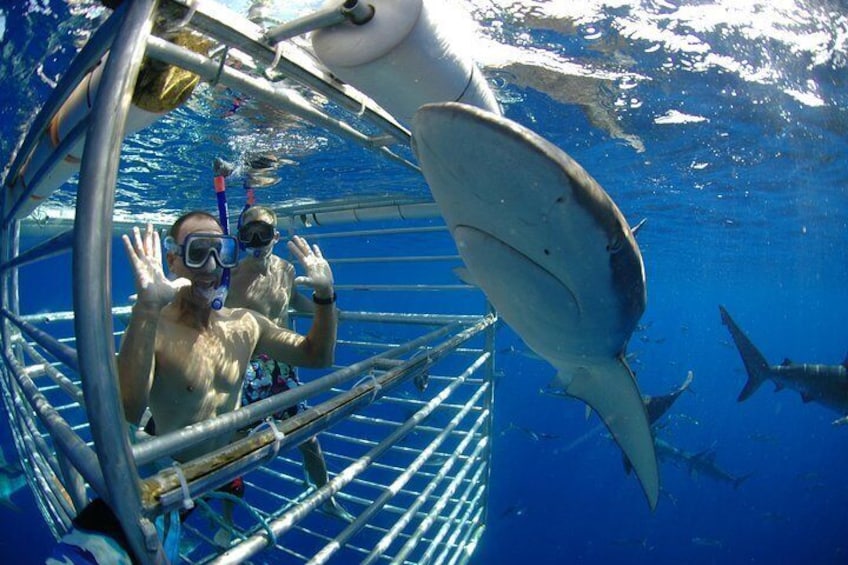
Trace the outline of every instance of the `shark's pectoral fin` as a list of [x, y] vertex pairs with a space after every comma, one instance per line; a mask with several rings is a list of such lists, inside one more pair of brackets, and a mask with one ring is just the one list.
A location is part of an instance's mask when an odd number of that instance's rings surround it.
[[629, 460], [625, 455], [622, 455], [622, 461], [625, 472], [626, 475], [630, 475], [633, 469], [632, 465]]
[[642, 399], [631, 371], [624, 362], [618, 359], [610, 359], [606, 361], [597, 363], [570, 372], [571, 381], [568, 385], [567, 392], [589, 404], [599, 415], [631, 463], [646, 495], [651, 509], [656, 507], [659, 491], [658, 467], [653, 440]]
[[692, 383], [694, 378], [694, 374], [692, 370], [689, 370], [687, 374], [686, 378], [682, 384], [679, 389], [681, 393], [685, 391], [690, 389]]
[[452, 270], [455, 276], [459, 279], [464, 283], [472, 286], [479, 287], [479, 283], [477, 281], [467, 268], [468, 267], [457, 267]]

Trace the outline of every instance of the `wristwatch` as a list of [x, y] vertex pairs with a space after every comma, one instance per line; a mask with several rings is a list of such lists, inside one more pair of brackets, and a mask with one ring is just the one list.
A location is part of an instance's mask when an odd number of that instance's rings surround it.
[[337, 298], [337, 295], [335, 291], [333, 291], [332, 296], [327, 298], [322, 298], [317, 296], [315, 292], [313, 292], [312, 297], [313, 302], [318, 305], [330, 305], [336, 302]]

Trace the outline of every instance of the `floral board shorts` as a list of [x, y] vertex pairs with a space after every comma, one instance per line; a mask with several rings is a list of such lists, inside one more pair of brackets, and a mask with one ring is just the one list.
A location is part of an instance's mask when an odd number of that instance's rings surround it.
[[[295, 388], [301, 384], [293, 367], [284, 363], [280, 363], [264, 354], [260, 354], [251, 361], [244, 378], [242, 393], [242, 407], [269, 397]], [[273, 415], [276, 419], [281, 420], [292, 417], [307, 409], [306, 401], [303, 401]]]

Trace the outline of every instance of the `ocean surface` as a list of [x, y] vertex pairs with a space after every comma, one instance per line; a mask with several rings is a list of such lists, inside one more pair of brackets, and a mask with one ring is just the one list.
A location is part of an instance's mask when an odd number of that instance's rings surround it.
[[[754, 1], [635, 1], [454, 0], [443, 15], [483, 69], [508, 117], [546, 137], [580, 162], [614, 199], [631, 224], [647, 219], [637, 236], [647, 269], [648, 307], [627, 349], [643, 393], [657, 395], [675, 388], [691, 369], [695, 382], [668, 414], [657, 435], [677, 448], [715, 464], [739, 481], [717, 480], [675, 462], [661, 463], [662, 492], [657, 510], [651, 513], [634, 478], [624, 474], [620, 453], [594, 418], [585, 419], [583, 404], [539, 393], [553, 376], [553, 367], [533, 356], [508, 328], [499, 332], [494, 454], [488, 525], [472, 564], [586, 563], [848, 563], [848, 426], [833, 426], [838, 413], [767, 384], [743, 404], [736, 399], [746, 380], [743, 365], [717, 310], [723, 304], [770, 362], [844, 363], [848, 347], [848, 11], [844, 2]], [[419, 176], [330, 135], [248, 102], [228, 117], [235, 92], [201, 86], [186, 105], [126, 143], [116, 202], [118, 215], [171, 215], [209, 203], [209, 165], [220, 154], [237, 162], [246, 151], [268, 150], [291, 161], [278, 173], [283, 181], [261, 193], [263, 202], [393, 195], [426, 197], [429, 189]], [[0, 7], [0, 163], [7, 164], [23, 129], [81, 45], [103, 17], [104, 9], [83, 0], [5, 0]], [[0, 505], [0, 554], [7, 563], [42, 563], [53, 541], [26, 488], [11, 496], [17, 510]], [[43, 271], [43, 302], [25, 305], [37, 312], [69, 303], [70, 283], [56, 287], [56, 273]], [[76, 183], [71, 182], [33, 216], [38, 222], [70, 214]], [[271, 16], [285, 21], [321, 3], [280, 1]], [[16, 458], [6, 426], [0, 425], [3, 450], [10, 462]], [[114, 279], [115, 294], [132, 292], [127, 273]], [[231, 1], [228, 6], [246, 14], [249, 1]]]

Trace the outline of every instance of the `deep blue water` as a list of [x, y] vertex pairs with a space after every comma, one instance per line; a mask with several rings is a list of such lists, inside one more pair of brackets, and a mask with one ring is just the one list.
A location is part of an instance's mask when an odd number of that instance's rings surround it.
[[[713, 26], [707, 16], [701, 29], [670, 5], [634, 2], [609, 4], [566, 25], [566, 18], [529, 21], [507, 17], [495, 36], [502, 42], [543, 50], [578, 63], [587, 75], [603, 70], [622, 74], [615, 80], [573, 84], [560, 68], [544, 92], [515, 67], [486, 64], [509, 117], [549, 138], [579, 161], [610, 193], [631, 223], [647, 218], [638, 240], [646, 263], [649, 306], [628, 348], [643, 393], [660, 395], [694, 372], [694, 393], [681, 397], [658, 435], [690, 453], [714, 448], [718, 465], [734, 475], [751, 475], [738, 489], [663, 463], [662, 493], [657, 511], [650, 513], [635, 479], [624, 475], [620, 453], [593, 418], [585, 421], [583, 405], [538, 393], [553, 376], [551, 366], [530, 356], [509, 329], [500, 331], [494, 457], [488, 528], [473, 563], [848, 563], [847, 510], [848, 428], [830, 425], [838, 415], [789, 391], [773, 393], [769, 383], [743, 404], [735, 400], [745, 381], [743, 366], [718, 315], [718, 304], [724, 305], [773, 365], [787, 358], [800, 362], [838, 364], [847, 356], [848, 282], [848, 115], [845, 10], [837, 3], [780, 4], [784, 12], [765, 9], [752, 21], [740, 21], [728, 4], [698, 3], [705, 14], [723, 14]], [[262, 194], [264, 201], [311, 196], [326, 198], [359, 194], [426, 194], [426, 185], [412, 174], [311, 131], [284, 140], [252, 133], [258, 117], [222, 118], [228, 93], [203, 91], [183, 109], [128, 146], [124, 158], [135, 167], [121, 178], [117, 209], [135, 214], [154, 207], [176, 212], [209, 198], [201, 187], [212, 156], [239, 154], [247, 143], [286, 150], [300, 164], [285, 171], [283, 184]], [[48, 95], [45, 77], [56, 78], [74, 53], [74, 42], [92, 27], [96, 11], [45, 0], [4, 3], [3, 16], [0, 162], [6, 162], [32, 109]], [[22, 511], [0, 510], [0, 550], [22, 563], [42, 561], [52, 540], [26, 491], [13, 496]], [[27, 280], [45, 290], [24, 310], [65, 309], [70, 303], [70, 288], [53, 286], [56, 274], [33, 266]], [[628, 27], [647, 20], [678, 39], [691, 35], [707, 46], [707, 52], [680, 47], [672, 40]], [[124, 263], [115, 259], [114, 295], [127, 296], [133, 287]], [[829, 38], [827, 54], [800, 41], [816, 32]], [[666, 124], [661, 118], [673, 110], [704, 120]], [[644, 145], [644, 152], [616, 134], [604, 116]], [[492, 15], [477, 17], [488, 30], [504, 8], [492, 2]], [[536, 440], [524, 429], [557, 437]], [[605, 39], [593, 40], [589, 28], [601, 30]], [[3, 451], [13, 453], [4, 427]], [[778, 32], [796, 30], [795, 42]]]

